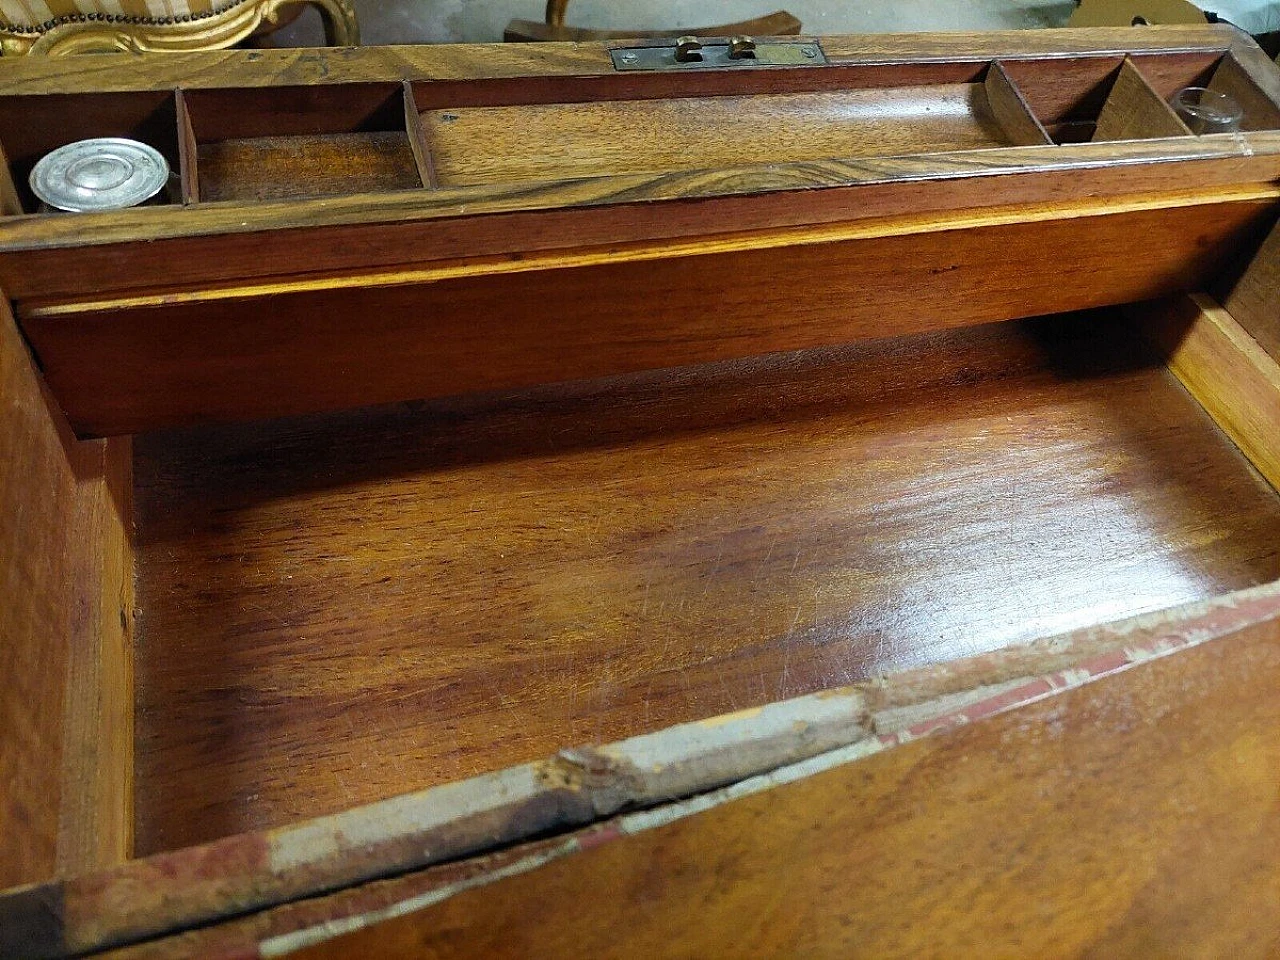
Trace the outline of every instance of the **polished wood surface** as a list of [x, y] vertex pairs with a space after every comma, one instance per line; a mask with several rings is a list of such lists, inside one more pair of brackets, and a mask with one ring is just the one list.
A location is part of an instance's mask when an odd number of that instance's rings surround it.
[[875, 958], [989, 956], [1065, 958], [1274, 957], [1280, 949], [1275, 919], [1280, 877], [1274, 851], [1280, 843], [1280, 697], [1280, 627], [1274, 621], [942, 735], [924, 739], [634, 835], [589, 835], [580, 852], [291, 955], [314, 960], [370, 954], [391, 958], [578, 956], [621, 958], [733, 956]]
[[[364, 276], [369, 284], [388, 281], [390, 274], [474, 257], [518, 261], [535, 254], [616, 251], [619, 246], [712, 237], [718, 242], [772, 232], [972, 211], [975, 198], [1008, 209], [1089, 198], [1094, 206], [1179, 205], [1280, 196], [1280, 133], [1265, 133], [1178, 138], [1175, 161], [1165, 141], [1138, 141], [1009, 148], [897, 158], [869, 158], [708, 171], [679, 171], [532, 184], [512, 184], [262, 202], [254, 205], [209, 204], [126, 211], [100, 218], [23, 217], [1, 224], [0, 286], [21, 303], [31, 305], [172, 290], [220, 289], [288, 280]], [[67, 271], [67, 246], [74, 246], [77, 270]]]
[[[89, 86], [116, 91], [197, 88], [325, 85], [338, 83], [400, 81], [407, 73], [435, 81], [514, 78], [551, 75], [570, 76], [614, 73], [607, 46], [600, 44], [529, 45], [496, 43], [367, 47], [350, 50], [278, 49], [175, 52], [163, 58], [131, 58], [89, 54], [66, 59], [16, 58], [4, 64], [6, 96], [71, 92]], [[1147, 50], [1227, 50], [1250, 41], [1231, 25], [1220, 24], [1196, 26], [1171, 25], [1139, 31], [1128, 28], [1064, 29], [850, 35], [820, 37], [827, 58], [840, 63], [880, 63], [924, 57], [979, 62], [996, 58], [1117, 54]]]
[[1129, 140], [1147, 138], [1189, 136], [1191, 133], [1168, 104], [1155, 93], [1130, 59], [1125, 60], [1098, 115], [1095, 129], [1091, 139], [1096, 142]]
[[457, 186], [664, 171], [867, 156], [886, 156], [1006, 146], [1019, 142], [994, 117], [983, 85], [975, 83], [787, 94], [473, 108], [446, 108], [422, 114], [441, 185]]
[[[305, 284], [240, 297], [202, 292], [25, 310], [22, 325], [72, 425], [84, 435], [110, 435], [199, 422], [275, 416], [596, 377], [1133, 301], [1197, 288], [1269, 222], [1274, 204], [1257, 201], [1163, 208], [1073, 204], [1028, 211], [976, 211], [967, 218], [930, 218], [841, 229], [653, 248], [645, 255], [627, 249], [577, 261], [533, 258], [389, 278], [396, 286]], [[1087, 277], [1089, 283], [1062, 283], [1063, 275]]]
[[7, 307], [0, 311], [0, 599], [0, 794], [0, 886], [45, 879], [57, 872], [76, 872], [110, 865], [127, 857], [131, 847], [132, 702], [130, 632], [132, 613], [132, 561], [129, 543], [130, 457], [128, 441], [76, 442], [41, 385]]
[[992, 114], [1012, 144], [1024, 146], [1051, 144], [1052, 140], [1040, 120], [1031, 109], [1022, 92], [1012, 81], [1004, 67], [998, 60], [989, 66], [984, 83], [985, 92]]
[[1275, 129], [1280, 123], [1280, 108], [1263, 92], [1234, 55], [1227, 55], [1222, 61], [1207, 84], [1209, 88], [1232, 97], [1242, 107], [1241, 130]]
[[1223, 306], [1240, 325], [1273, 358], [1280, 359], [1280, 299], [1276, 296], [1280, 288], [1280, 229], [1273, 228], [1240, 275], [1232, 278], [1222, 296]]
[[1275, 489], [1280, 489], [1280, 364], [1259, 345], [1234, 318], [1207, 295], [1199, 294], [1137, 308], [1142, 328], [1172, 372]]
[[[1202, 189], [1220, 184], [1271, 183], [1280, 167], [1280, 132], [1262, 130], [1237, 138], [1186, 139], [1175, 147], [1130, 141], [1117, 144], [1023, 147], [900, 158], [870, 158], [564, 181], [554, 183], [391, 191], [355, 196], [215, 204], [77, 217], [17, 217], [0, 222], [0, 280], [13, 299], [81, 295], [182, 283], [212, 283], [324, 270], [371, 269], [433, 260], [450, 244], [473, 254], [525, 255], [528, 241], [561, 244], [589, 235], [632, 241], [639, 234], [704, 235], [709, 223], [744, 230], [939, 209], [939, 198], [964, 186], [962, 206], [972, 203], [973, 185], [954, 181], [988, 175], [989, 202], [1033, 202], [1066, 195], [1103, 197], [1137, 191]], [[803, 69], [621, 74], [614, 70], [603, 45], [540, 45], [536, 49], [474, 46], [312, 52], [254, 51], [184, 55], [141, 69], [113, 58], [81, 57], [55, 75], [24, 61], [3, 65], [4, 110], [31, 111], [34, 103], [94, 91], [137, 104], [147, 97], [173, 98], [175, 87], [190, 100], [201, 142], [275, 135], [353, 132], [351, 107], [389, 108], [388, 126], [359, 126], [359, 130], [404, 130], [398, 96], [407, 79], [420, 109], [821, 91], [981, 81], [993, 59], [1003, 59], [1037, 110], [1046, 90], [1064, 87], [1069, 101], [1082, 91], [1059, 75], [1086, 63], [1084, 98], [1105, 87], [1127, 53], [1161, 95], [1211, 70], [1227, 52], [1266, 97], [1280, 97], [1275, 68], [1247, 38], [1222, 27], [1194, 29], [1098, 30], [822, 38], [829, 65]], [[559, 206], [596, 207], [567, 228]], [[492, 216], [520, 210], [550, 213], [517, 223]], [[77, 119], [111, 115], [111, 110], [83, 108], [73, 111]], [[60, 124], [26, 123], [28, 129], [57, 130]], [[78, 270], [63, 269], [73, 248]], [[665, 208], [640, 201], [677, 200]], [[268, 120], [291, 129], [261, 129]]]
[[1221, 52], [1189, 51], [1180, 54], [1082, 57], [1066, 61], [1016, 58], [1001, 61], [1001, 65], [1024, 97], [1030, 109], [1045, 126], [1056, 143], [1078, 143], [1095, 139], [1095, 130], [1102, 114], [1107, 114], [1103, 134], [1096, 137], [1101, 142], [1122, 141], [1125, 126], [1132, 126], [1131, 136], [1187, 136], [1188, 130], [1169, 126], [1166, 102], [1181, 87], [1207, 84], [1223, 58]]
[[[1006, 650], [984, 682], [1018, 681], [1028, 652], [1064, 657], [1057, 634], [1186, 601], [1273, 597], [1280, 566], [1275, 360], [1246, 331], [1272, 323], [1269, 257], [1229, 282], [1275, 218], [1280, 190], [1280, 73], [1248, 41], [1222, 31], [823, 40], [824, 68], [621, 76], [602, 47], [506, 51], [334, 51], [300, 57], [187, 58], [189, 81], [87, 58], [66, 76], [1, 68], [0, 145], [17, 144], [10, 182], [58, 126], [9, 124], [27, 116], [162, 132], [184, 202], [116, 215], [0, 217], [0, 283], [25, 329], [2, 343], [0, 571], [15, 608], [0, 611], [0, 670], [25, 674], [0, 701], [0, 812], [21, 878], [60, 878], [0, 897], [5, 944], [18, 917], [66, 953], [181, 931], [607, 816], [633, 786], [595, 750], [555, 752], [813, 691], [905, 668], [915, 689], [970, 703], [972, 670], [938, 667], [974, 651]], [[589, 111], [660, 115], [674, 96], [713, 113], [737, 96], [778, 104], [754, 153], [700, 123], [645, 140], [650, 170], [630, 173], [606, 136], [557, 181], [492, 144], [519, 142], [495, 117], [541, 116], [562, 129]], [[853, 99], [964, 89], [952, 121], [996, 132], [1002, 145], [902, 156], [821, 156], [844, 145], [794, 114]], [[515, 805], [508, 833], [464, 803], [462, 777], [522, 762], [575, 796], [536, 797], [556, 815], [581, 802], [578, 819], [537, 819]], [[1254, 107], [1242, 134], [1080, 143], [1085, 137], [1172, 135], [1164, 98], [1191, 78], [1231, 89]], [[1238, 303], [1242, 322], [1203, 298], [1157, 333], [1168, 371], [1119, 309], [1031, 321], [992, 322], [1211, 288]], [[921, 703], [888, 704], [894, 685], [871, 680], [854, 726], [876, 744], [909, 727]], [[435, 785], [421, 811], [474, 840], [461, 850], [438, 844], [399, 800], [362, 810], [353, 805]], [[77, 443], [58, 415], [63, 403], [81, 434], [193, 424], [129, 443]], [[802, 905], [818, 928], [843, 919], [820, 888]], [[346, 166], [309, 169], [300, 144], [334, 145]], [[217, 427], [206, 422], [342, 408], [330, 416]], [[1023, 742], [1004, 739], [1006, 768], [1039, 779]], [[138, 482], [137, 596], [132, 595], [131, 472]], [[933, 798], [933, 780], [890, 804], [897, 815]], [[1067, 835], [1056, 808], [1038, 811], [1037, 835]], [[1135, 674], [1164, 642], [1122, 650]], [[31, 347], [59, 396], [43, 393], [23, 348]], [[916, 895], [907, 863], [882, 889]], [[132, 689], [133, 611], [141, 611], [137, 690]], [[794, 129], [818, 152], [783, 155]], [[27, 199], [0, 179], [0, 210]], [[318, 900], [303, 927], [328, 921]]]
[[159, 435], [139, 441], [138, 848], [145, 853], [312, 815], [528, 760], [575, 742], [606, 740], [847, 682], [885, 670], [950, 659], [1280, 576], [1280, 501], [1172, 378], [1108, 313], [1002, 325], [672, 374], [284, 423]]
[[249, 201], [422, 188], [414, 155], [405, 132], [386, 131], [380, 132], [238, 139], [202, 145], [199, 149], [200, 200], [205, 201]]

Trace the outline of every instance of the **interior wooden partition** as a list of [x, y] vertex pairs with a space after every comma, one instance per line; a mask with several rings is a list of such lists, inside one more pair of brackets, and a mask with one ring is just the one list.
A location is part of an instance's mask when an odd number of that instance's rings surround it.
[[[621, 71], [613, 57], [657, 43], [262, 51], [0, 62], [0, 288], [0, 574], [0, 812], [0, 956], [587, 955], [1258, 954], [1274, 949], [1279, 714], [1270, 694], [1280, 668], [1280, 378], [1275, 290], [1280, 163], [1280, 73], [1252, 42], [1228, 27], [788, 39], [813, 65]], [[160, 148], [176, 173], [164, 203], [114, 214], [42, 214], [25, 182], [37, 158], [67, 139], [132, 135]], [[1245, 108], [1240, 132], [1194, 137], [1167, 102], [1187, 84], [1227, 91]]]

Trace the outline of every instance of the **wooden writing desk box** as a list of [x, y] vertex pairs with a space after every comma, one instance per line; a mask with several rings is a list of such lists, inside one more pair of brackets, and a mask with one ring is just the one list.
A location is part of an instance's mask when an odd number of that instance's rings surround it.
[[[1280, 73], [1248, 39], [1223, 26], [764, 41], [739, 60], [718, 40], [685, 63], [659, 43], [212, 53], [0, 62], [0, 283], [12, 308], [0, 320], [0, 676], [0, 882], [0, 945], [4, 955], [601, 956], [1266, 953], [1277, 907], [1280, 617], [1280, 324], [1276, 304]], [[92, 136], [135, 136], [165, 152], [179, 177], [167, 204], [110, 214], [42, 215], [24, 184], [37, 158], [65, 141]], [[1245, 111], [1239, 132], [1193, 136], [1166, 101], [1189, 84], [1229, 93]]]

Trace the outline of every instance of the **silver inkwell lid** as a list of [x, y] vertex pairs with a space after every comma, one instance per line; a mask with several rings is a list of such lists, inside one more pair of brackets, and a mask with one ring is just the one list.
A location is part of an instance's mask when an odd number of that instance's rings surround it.
[[73, 142], [50, 152], [37, 162], [29, 178], [31, 188], [38, 198], [50, 207], [68, 212], [86, 212], [122, 209], [138, 205], [152, 198], [164, 188], [169, 178], [169, 166], [164, 157], [152, 147], [134, 140], [119, 138], [96, 138]]

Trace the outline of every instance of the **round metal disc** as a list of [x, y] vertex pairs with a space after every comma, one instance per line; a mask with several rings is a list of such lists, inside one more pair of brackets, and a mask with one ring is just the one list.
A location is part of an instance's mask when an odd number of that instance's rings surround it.
[[122, 209], [138, 205], [155, 196], [165, 185], [169, 176], [169, 165], [160, 153], [146, 144], [123, 138], [97, 138], [73, 142], [51, 152], [39, 160], [32, 171], [29, 180], [33, 193], [52, 208], [71, 212], [83, 212]]

